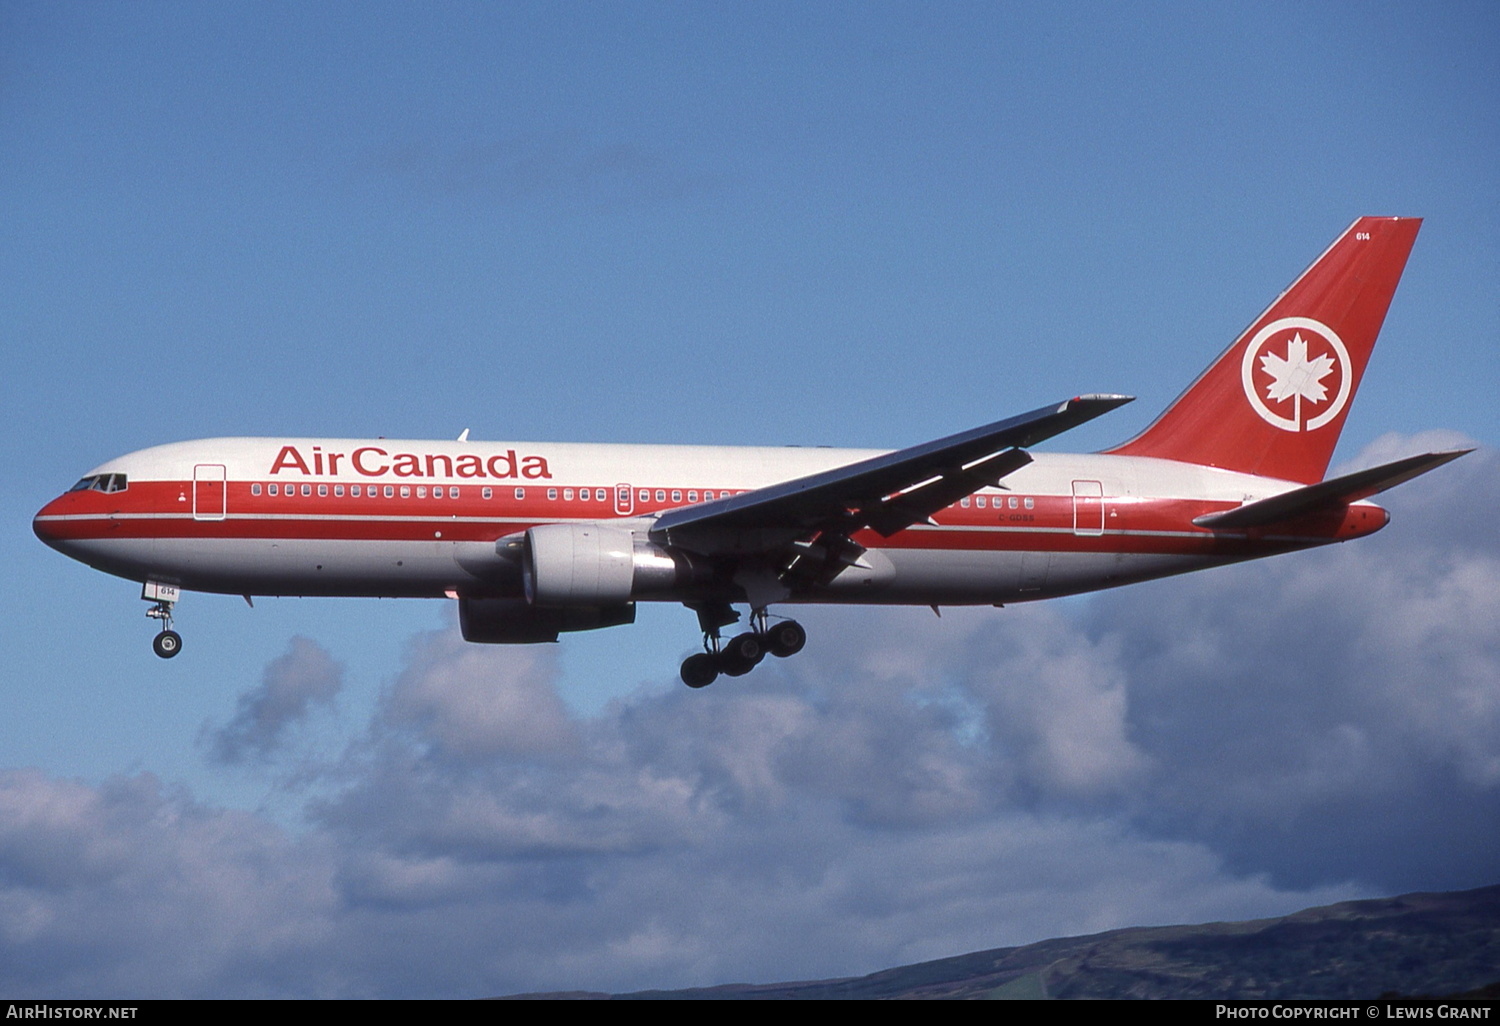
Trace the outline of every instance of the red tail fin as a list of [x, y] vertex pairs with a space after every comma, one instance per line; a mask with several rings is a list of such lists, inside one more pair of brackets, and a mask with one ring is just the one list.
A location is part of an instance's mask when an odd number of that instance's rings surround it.
[[1422, 220], [1367, 217], [1357, 220], [1140, 436], [1108, 452], [1113, 454], [1164, 458], [1308, 483], [1322, 480]]

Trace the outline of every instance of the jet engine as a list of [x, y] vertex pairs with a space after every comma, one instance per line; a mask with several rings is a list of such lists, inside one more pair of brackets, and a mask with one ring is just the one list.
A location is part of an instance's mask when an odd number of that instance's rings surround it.
[[537, 608], [611, 607], [642, 597], [667, 597], [708, 579], [709, 574], [685, 553], [649, 543], [628, 530], [595, 524], [543, 524], [526, 531], [522, 555], [522, 575], [526, 600]]
[[595, 629], [632, 623], [635, 619], [635, 604], [627, 602], [605, 607], [538, 608], [521, 599], [476, 599], [462, 596], [459, 600], [459, 617], [462, 636], [469, 642], [499, 644], [527, 644], [557, 641], [560, 633]]

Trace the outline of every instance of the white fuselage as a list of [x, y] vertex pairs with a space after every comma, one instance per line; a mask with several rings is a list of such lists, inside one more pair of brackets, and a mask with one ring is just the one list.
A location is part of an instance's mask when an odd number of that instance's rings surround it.
[[[49, 545], [108, 573], [195, 590], [251, 595], [520, 596], [518, 567], [496, 543], [542, 524], [603, 522], [644, 535], [660, 512], [840, 467], [880, 454], [869, 450], [315, 439], [221, 438], [159, 446], [110, 460], [87, 475], [121, 487], [74, 489], [38, 513], [34, 529]], [[1292, 489], [1295, 484], [1169, 460], [1105, 455], [1034, 454], [1033, 463], [888, 539], [866, 530], [855, 539], [868, 550], [860, 564], [789, 600], [908, 604], [985, 604], [1021, 601], [1106, 587], [1356, 536], [1385, 524], [1372, 505], [1362, 523], [1318, 524], [1295, 533], [1217, 532], [1193, 525], [1193, 518]], [[667, 591], [638, 598], [679, 602], [686, 596]]]

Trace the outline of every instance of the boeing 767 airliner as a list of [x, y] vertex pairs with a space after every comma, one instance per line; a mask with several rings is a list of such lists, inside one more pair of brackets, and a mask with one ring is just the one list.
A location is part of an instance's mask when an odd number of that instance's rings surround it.
[[[681, 677], [692, 688], [751, 670], [765, 655], [794, 655], [807, 640], [800, 624], [771, 614], [771, 606], [801, 603], [1000, 605], [1084, 592], [1360, 537], [1384, 527], [1389, 515], [1367, 498], [1456, 458], [1468, 450], [1425, 454], [1325, 481], [1326, 469], [1420, 225], [1419, 218], [1367, 217], [1354, 222], [1142, 435], [1099, 454], [1029, 453], [1031, 446], [1131, 401], [1122, 395], [1084, 395], [894, 453], [824, 449], [560, 444], [366, 440], [223, 438], [156, 446], [96, 467], [36, 515], [33, 530], [47, 545], [100, 570], [142, 583], [149, 616], [163, 622], [153, 647], [164, 658], [181, 650], [171, 612], [183, 589], [246, 595], [441, 597], [455, 598], [464, 638], [489, 643], [549, 643], [563, 633], [631, 623], [639, 601], [681, 602], [697, 613], [705, 650], [682, 663]], [[735, 604], [749, 606], [748, 629], [726, 639], [720, 631], [741, 619]]]

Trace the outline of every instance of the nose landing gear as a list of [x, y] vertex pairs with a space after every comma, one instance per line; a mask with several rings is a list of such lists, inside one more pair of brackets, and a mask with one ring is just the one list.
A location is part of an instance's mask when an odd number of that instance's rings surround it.
[[716, 617], [704, 610], [699, 611], [700, 622], [703, 626], [705, 651], [689, 657], [681, 664], [680, 675], [684, 683], [691, 688], [703, 688], [714, 682], [720, 674], [736, 677], [746, 674], [762, 661], [767, 654], [782, 658], [795, 654], [804, 647], [807, 637], [805, 629], [794, 620], [782, 620], [773, 625], [768, 625], [768, 615], [764, 607], [751, 612], [752, 630], [740, 634], [726, 642], [722, 641], [718, 628], [739, 618], [726, 608], [731, 618]]
[[180, 589], [174, 586], [151, 582], [146, 582], [143, 587], [142, 598], [155, 604], [146, 611], [146, 615], [161, 622], [162, 630], [153, 638], [152, 647], [156, 655], [164, 659], [172, 658], [180, 652], [182, 645], [181, 636], [172, 629], [172, 607], [180, 595]]

